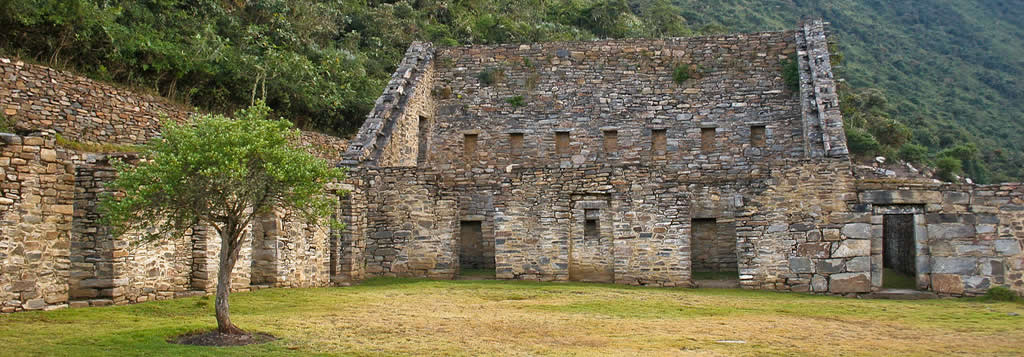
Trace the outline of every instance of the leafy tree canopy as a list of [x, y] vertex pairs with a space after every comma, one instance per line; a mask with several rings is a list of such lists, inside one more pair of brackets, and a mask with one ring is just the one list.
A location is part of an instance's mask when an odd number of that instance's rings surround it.
[[116, 194], [106, 196], [100, 201], [105, 223], [113, 227], [117, 235], [128, 231], [145, 232], [143, 240], [178, 237], [200, 224], [212, 227], [221, 239], [216, 308], [219, 330], [225, 333], [241, 333], [230, 321], [227, 300], [231, 273], [245, 237], [242, 231], [258, 217], [280, 207], [314, 222], [330, 215], [338, 200], [327, 193], [327, 183], [344, 179], [343, 171], [293, 145], [299, 134], [288, 120], [266, 120], [270, 109], [261, 102], [252, 107], [237, 112], [233, 118], [217, 115], [197, 116], [192, 123], [181, 125], [172, 123], [163, 129], [163, 137], [155, 139], [145, 146], [140, 162], [134, 165], [115, 161], [119, 176], [105, 187]]

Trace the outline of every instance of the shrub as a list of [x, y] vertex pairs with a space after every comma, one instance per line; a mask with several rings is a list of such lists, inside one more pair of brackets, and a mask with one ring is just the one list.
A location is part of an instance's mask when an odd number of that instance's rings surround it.
[[868, 132], [860, 128], [850, 127], [846, 129], [847, 142], [849, 150], [852, 154], [863, 156], [873, 155], [879, 150], [880, 146], [879, 142]]
[[985, 295], [986, 300], [999, 301], [1016, 302], [1020, 301], [1024, 301], [1024, 299], [1019, 296], [1013, 291], [1005, 287], [999, 286], [988, 289]]
[[0, 113], [0, 132], [5, 133], [12, 133], [14, 129], [14, 126], [11, 120], [10, 120], [2, 113]]
[[921, 145], [911, 143], [907, 143], [900, 147], [898, 154], [899, 158], [908, 162], [923, 163], [927, 160], [927, 156], [928, 152], [927, 148]]
[[520, 95], [510, 97], [506, 99], [506, 102], [513, 106], [514, 107], [520, 107], [525, 105], [524, 101], [524, 97]]
[[798, 68], [798, 62], [795, 56], [792, 57], [781, 62], [782, 70], [782, 77], [787, 88], [794, 92], [798, 92], [799, 90], [800, 80]]
[[937, 175], [943, 180], [951, 182], [955, 180], [955, 176], [960, 174], [962, 171], [962, 162], [957, 158], [950, 156], [940, 156], [936, 161]]
[[679, 65], [674, 68], [673, 77], [673, 81], [678, 84], [681, 84], [693, 77], [692, 76], [692, 69], [687, 65]]
[[504, 70], [497, 68], [486, 68], [477, 75], [477, 77], [480, 82], [482, 86], [490, 86], [504, 79]]

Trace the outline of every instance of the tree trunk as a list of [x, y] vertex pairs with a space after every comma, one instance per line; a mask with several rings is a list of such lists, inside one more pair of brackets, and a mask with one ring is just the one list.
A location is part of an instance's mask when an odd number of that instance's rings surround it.
[[228, 297], [230, 292], [232, 271], [236, 263], [241, 245], [239, 237], [240, 233], [240, 229], [226, 228], [221, 234], [221, 246], [215, 305], [215, 313], [218, 326], [218, 332], [225, 334], [244, 334], [246, 333], [232, 323], [230, 317]]

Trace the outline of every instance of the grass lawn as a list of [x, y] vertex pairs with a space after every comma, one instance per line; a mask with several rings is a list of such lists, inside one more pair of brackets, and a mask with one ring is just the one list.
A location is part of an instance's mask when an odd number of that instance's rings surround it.
[[639, 354], [662, 355], [697, 354], [726, 355], [933, 355], [937, 354], [998, 355], [1024, 355], [1024, 316], [1009, 316], [1010, 311], [1024, 315], [1024, 304], [957, 299], [917, 301], [864, 300], [783, 293], [737, 290], [646, 288], [599, 284], [511, 282], [487, 280], [465, 281], [436, 281], [401, 279], [374, 279], [355, 287], [306, 289], [270, 289], [232, 295], [233, 321], [243, 329], [274, 334], [281, 339], [264, 345], [237, 347], [202, 347], [167, 344], [166, 338], [189, 331], [215, 327], [210, 296], [121, 306], [0, 315], [0, 355], [298, 355], [321, 354], [346, 355], [552, 355]]
[[730, 271], [708, 272], [695, 272], [697, 271], [691, 273], [694, 280], [738, 280], [739, 276], [738, 271]]
[[883, 274], [883, 288], [902, 289], [916, 289], [917, 287], [915, 277], [893, 269], [885, 268]]

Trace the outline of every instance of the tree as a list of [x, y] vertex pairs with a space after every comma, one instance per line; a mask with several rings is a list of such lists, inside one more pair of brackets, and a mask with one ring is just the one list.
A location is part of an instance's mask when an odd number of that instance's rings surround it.
[[327, 183], [344, 179], [344, 172], [293, 145], [299, 134], [288, 120], [268, 120], [269, 108], [260, 102], [253, 106], [236, 112], [233, 119], [220, 115], [206, 115], [194, 117], [191, 123], [182, 125], [170, 123], [163, 129], [163, 137], [155, 139], [145, 146], [140, 164], [134, 165], [115, 161], [118, 177], [107, 185], [108, 191], [119, 193], [104, 197], [101, 203], [106, 223], [119, 235], [128, 231], [143, 232], [142, 241], [149, 241], [183, 236], [186, 231], [200, 224], [213, 227], [221, 239], [215, 309], [219, 333], [240, 334], [245, 333], [231, 322], [228, 301], [231, 274], [244, 241], [244, 231], [255, 218], [276, 208], [283, 208], [306, 219], [313, 221], [329, 216], [336, 201], [328, 198]]

